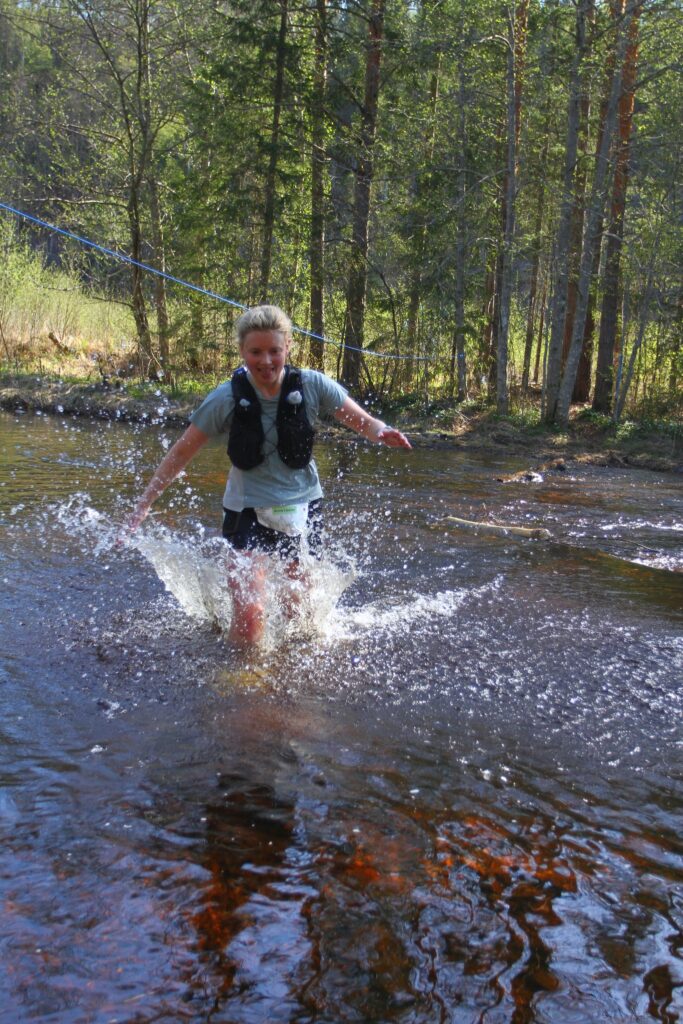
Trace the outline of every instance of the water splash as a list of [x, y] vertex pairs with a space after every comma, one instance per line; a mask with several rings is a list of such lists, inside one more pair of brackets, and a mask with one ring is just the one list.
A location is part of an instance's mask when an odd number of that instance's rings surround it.
[[231, 618], [231, 606], [224, 546], [218, 538], [206, 540], [201, 537], [181, 536], [155, 524], [148, 528], [141, 528], [129, 541], [129, 547], [141, 554], [152, 567], [168, 592], [176, 599], [186, 614], [201, 621], [215, 623], [222, 629], [229, 629]]
[[478, 588], [464, 588], [437, 592], [430, 595], [410, 593], [407, 599], [387, 601], [381, 600], [366, 605], [361, 608], [349, 609], [337, 606], [331, 609], [325, 620], [324, 636], [328, 641], [354, 639], [369, 632], [378, 633], [404, 632], [411, 626], [427, 621], [431, 627], [435, 621], [451, 618], [468, 599], [476, 598], [496, 590], [502, 582], [502, 577], [498, 577]]
[[[413, 585], [400, 583], [401, 590], [387, 595], [385, 581], [378, 594], [359, 605], [344, 600], [344, 595], [355, 582], [372, 589], [379, 579], [367, 542], [368, 524], [364, 526], [365, 552], [351, 530], [352, 554], [342, 542], [329, 540], [322, 561], [302, 552], [302, 580], [290, 580], [280, 559], [269, 557], [263, 592], [266, 630], [260, 646], [264, 653], [291, 639], [307, 639], [319, 649], [375, 637], [401, 636], [414, 627], [432, 630], [436, 624], [452, 619], [466, 602], [493, 593], [502, 583], [500, 575], [479, 587], [447, 589], [429, 593], [417, 593]], [[255, 572], [252, 557], [229, 548], [222, 539], [199, 524], [181, 533], [150, 518], [134, 533], [126, 535], [112, 517], [93, 508], [89, 494], [81, 492], [51, 511], [65, 535], [100, 558], [127, 558], [133, 553], [144, 558], [185, 616], [228, 635], [233, 615], [232, 592]], [[145, 610], [158, 624], [159, 608]]]
[[644, 529], [656, 531], [673, 532], [683, 533], [683, 521], [674, 520], [660, 521], [644, 518], [628, 518], [620, 514], [616, 519], [608, 523], [600, 524], [599, 528], [602, 532], [607, 533], [618, 531], [631, 532]]
[[[135, 551], [149, 563], [169, 594], [176, 600], [186, 615], [228, 633], [232, 619], [232, 590], [243, 585], [255, 571], [252, 555], [230, 549], [220, 537], [209, 535], [203, 525], [196, 525], [194, 532], [180, 533], [150, 519], [133, 534], [126, 534], [112, 518], [92, 507], [88, 494], [79, 493], [52, 511], [67, 536], [86, 544], [97, 558]], [[306, 633], [322, 634], [342, 595], [357, 576], [356, 562], [339, 545], [328, 551], [326, 559], [319, 561], [302, 551], [302, 580], [292, 580], [287, 575], [283, 564], [278, 558], [268, 558], [264, 595], [266, 631], [262, 647], [271, 648], [289, 634], [304, 629]], [[292, 606], [298, 609], [298, 615], [291, 615]]]

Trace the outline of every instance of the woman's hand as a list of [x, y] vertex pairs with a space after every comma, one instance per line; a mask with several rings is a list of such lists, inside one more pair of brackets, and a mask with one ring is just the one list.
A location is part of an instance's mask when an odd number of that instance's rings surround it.
[[127, 516], [119, 530], [116, 540], [116, 547], [120, 548], [127, 544], [132, 534], [136, 531], [147, 516], [152, 503], [144, 501], [142, 497], [131, 513]]
[[208, 440], [208, 435], [191, 424], [161, 461], [131, 514], [126, 521], [117, 541], [120, 546], [139, 527], [146, 517], [153, 503], [182, 471], [189, 462]]
[[338, 411], [334, 414], [337, 421], [343, 423], [370, 441], [384, 444], [390, 447], [398, 447], [411, 449], [410, 441], [399, 431], [388, 426], [380, 420], [373, 417], [348, 396]]
[[390, 447], [399, 447], [409, 449], [413, 448], [406, 436], [397, 429], [384, 425], [378, 432], [376, 438], [377, 442], [384, 444]]
[[125, 522], [124, 527], [129, 533], [133, 533], [140, 526], [147, 516], [151, 507], [151, 503], [145, 502], [141, 500], [127, 518]]

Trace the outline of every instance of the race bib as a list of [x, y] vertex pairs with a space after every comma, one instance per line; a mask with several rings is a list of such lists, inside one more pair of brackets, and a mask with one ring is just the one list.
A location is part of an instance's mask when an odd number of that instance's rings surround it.
[[305, 531], [308, 515], [308, 503], [267, 507], [261, 507], [254, 510], [259, 523], [265, 527], [292, 536], [299, 536]]

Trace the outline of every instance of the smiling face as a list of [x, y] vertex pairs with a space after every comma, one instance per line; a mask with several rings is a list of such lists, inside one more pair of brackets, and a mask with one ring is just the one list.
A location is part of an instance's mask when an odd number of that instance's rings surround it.
[[260, 390], [270, 396], [275, 396], [279, 391], [283, 371], [289, 351], [289, 342], [282, 332], [273, 330], [253, 330], [246, 335], [240, 346], [240, 352], [246, 366]]

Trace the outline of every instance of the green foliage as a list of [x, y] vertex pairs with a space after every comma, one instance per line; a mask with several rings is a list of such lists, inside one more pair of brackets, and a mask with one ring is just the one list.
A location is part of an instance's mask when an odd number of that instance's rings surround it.
[[579, 412], [576, 418], [577, 423], [586, 424], [605, 430], [611, 429], [614, 425], [611, 417], [588, 408], [585, 408]]
[[655, 419], [643, 418], [641, 421], [627, 420], [617, 425], [615, 431], [615, 436], [618, 441], [623, 442], [629, 440], [634, 440], [651, 435], [657, 435], [661, 438], [670, 438], [674, 440], [680, 440], [683, 433], [683, 425], [681, 421], [669, 418], [665, 419]]
[[537, 405], [518, 410], [506, 417], [500, 417], [515, 426], [529, 432], [541, 432], [547, 429], [546, 425], [542, 423], [540, 415], [540, 409]]
[[[149, 48], [139, 47], [140, 7], [136, 2], [105, 0], [97, 5], [0, 0], [0, 169], [9, 201], [117, 250], [131, 252], [136, 237], [143, 260], [165, 266], [174, 275], [248, 305], [259, 301], [269, 173], [274, 158], [272, 264], [267, 297], [285, 306], [299, 325], [308, 326], [310, 303], [311, 151], [314, 121], [321, 106], [324, 118], [325, 312], [328, 337], [343, 340], [351, 256], [355, 174], [360, 158], [370, 0], [326, 5], [327, 82], [322, 97], [316, 93], [316, 3], [287, 4], [283, 87], [277, 141], [274, 132], [275, 69], [283, 0], [234, 0], [228, 5], [199, 0], [189, 8], [164, 0], [150, 6]], [[456, 387], [453, 366], [456, 330], [463, 333], [468, 390], [479, 403], [489, 368], [506, 149], [505, 8], [492, 0], [422, 0], [410, 4], [387, 0], [370, 212], [364, 383], [368, 390], [418, 406], [451, 401]], [[647, 0], [640, 21], [639, 76], [622, 261], [627, 314], [623, 345], [627, 363], [642, 316], [646, 326], [625, 413], [658, 418], [678, 406], [683, 368], [680, 268], [683, 258], [680, 206], [681, 121], [670, 118], [683, 99], [680, 59], [683, 37], [679, 6]], [[535, 357], [542, 311], [547, 323], [552, 290], [549, 286], [561, 192], [576, 7], [565, 0], [530, 0], [522, 76], [508, 377], [515, 415], [530, 418], [533, 405], [520, 391], [534, 261], [539, 260], [538, 293], [531, 317]], [[19, 232], [0, 271], [4, 359], [47, 359], [46, 331], [129, 358], [139, 343], [130, 311], [131, 269], [52, 235]], [[166, 297], [170, 378], [218, 376], [236, 357], [231, 330], [237, 311], [169, 284]], [[615, 41], [609, 4], [599, 2], [583, 71], [590, 110], [578, 164], [590, 191], [606, 78]], [[143, 278], [142, 294], [155, 356], [160, 352], [162, 313], [151, 277]], [[382, 362], [375, 354], [429, 357], [430, 361]], [[644, 301], [649, 262], [654, 259], [655, 295]], [[339, 349], [327, 347], [324, 368], [336, 374]], [[294, 355], [306, 363], [309, 343], [301, 338]], [[595, 310], [600, 308], [602, 281], [594, 280]]]

